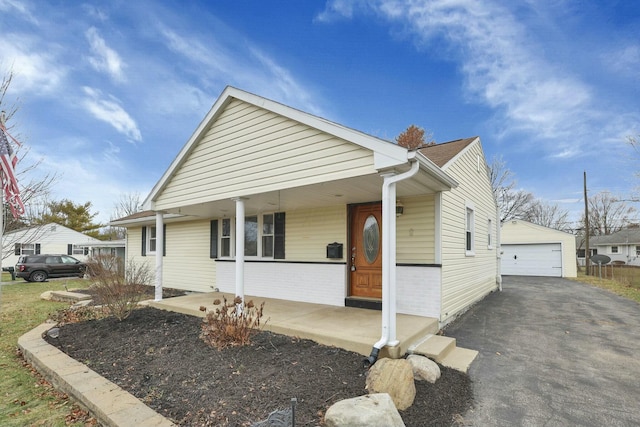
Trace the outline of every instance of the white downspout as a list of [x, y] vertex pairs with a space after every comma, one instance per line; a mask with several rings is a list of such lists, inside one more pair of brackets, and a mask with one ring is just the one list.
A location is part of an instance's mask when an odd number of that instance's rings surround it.
[[[244, 268], [245, 236], [245, 212], [244, 199], [240, 198], [235, 198], [236, 206], [236, 215], [235, 240], [236, 244], [235, 259], [235, 271], [236, 275], [235, 280], [235, 296], [241, 298], [244, 303]], [[239, 306], [242, 307], [241, 303]]]
[[156, 259], [155, 282], [155, 301], [161, 301], [163, 296], [163, 259], [164, 237], [164, 233], [163, 212], [156, 212]]
[[502, 255], [501, 246], [501, 227], [502, 223], [500, 219], [500, 209], [501, 208], [497, 207], [496, 214], [496, 220], [497, 224], [496, 237], [497, 243], [496, 241], [497, 269], [497, 282], [499, 291], [502, 291], [501, 262]]
[[382, 330], [380, 340], [375, 343], [369, 357], [364, 362], [366, 367], [373, 365], [377, 359], [379, 351], [386, 345], [394, 346], [398, 344], [396, 337], [396, 220], [396, 183], [414, 176], [419, 171], [419, 163], [414, 159], [409, 170], [398, 175], [388, 174], [381, 174], [384, 180], [382, 188]]

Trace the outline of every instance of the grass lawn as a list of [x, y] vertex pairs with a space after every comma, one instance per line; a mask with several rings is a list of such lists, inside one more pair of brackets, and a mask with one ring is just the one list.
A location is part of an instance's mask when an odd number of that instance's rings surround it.
[[640, 268], [631, 268], [627, 267], [623, 268], [617, 268], [613, 267], [613, 276], [614, 280], [605, 278], [607, 275], [611, 278], [611, 274], [608, 270], [606, 275], [604, 271], [602, 280], [599, 275], [593, 276], [586, 276], [584, 271], [579, 271], [578, 276], [575, 280], [582, 282], [608, 290], [626, 298], [633, 300], [640, 303]]
[[[69, 304], [41, 300], [39, 295], [48, 290], [64, 290], [64, 284], [70, 289], [89, 287], [89, 281], [78, 279], [59, 279], [41, 283], [28, 283], [20, 279], [10, 284], [2, 285], [0, 292], [0, 385], [0, 426], [84, 426], [82, 422], [73, 422], [79, 409], [63, 395], [56, 393], [50, 385], [24, 367], [17, 355], [17, 341], [20, 336], [46, 320], [49, 314]], [[9, 273], [3, 273], [2, 278], [3, 282], [12, 282]], [[67, 417], [72, 423], [67, 423]]]

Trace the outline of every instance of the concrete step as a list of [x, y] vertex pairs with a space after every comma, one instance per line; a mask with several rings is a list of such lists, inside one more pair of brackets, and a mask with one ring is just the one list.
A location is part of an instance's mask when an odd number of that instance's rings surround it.
[[470, 366], [478, 353], [477, 351], [457, 347], [455, 338], [436, 335], [429, 335], [409, 347], [408, 353], [422, 355], [434, 360], [444, 366], [449, 367], [467, 373]]
[[50, 299], [54, 301], [67, 302], [75, 302], [89, 300], [93, 298], [89, 295], [77, 292], [67, 291], [50, 291], [49, 294]]

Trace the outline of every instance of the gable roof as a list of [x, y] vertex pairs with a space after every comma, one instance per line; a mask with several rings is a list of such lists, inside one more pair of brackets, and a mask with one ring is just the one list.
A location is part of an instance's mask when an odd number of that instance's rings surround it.
[[592, 247], [600, 245], [619, 245], [636, 244], [640, 245], [640, 228], [633, 228], [631, 229], [625, 229], [609, 235], [590, 236], [590, 246]]
[[418, 151], [439, 167], [442, 168], [473, 142], [478, 139], [478, 136], [474, 137], [456, 140], [427, 146], [419, 149]]
[[[413, 155], [405, 148], [391, 142], [377, 138], [319, 117], [233, 87], [227, 86], [210, 110], [160, 179], [155, 185], [142, 205], [147, 209], [153, 209], [152, 203], [163, 190], [176, 172], [210, 127], [231, 102], [236, 99], [273, 112], [282, 116], [314, 128], [372, 151], [374, 159], [374, 167], [379, 170], [407, 164]], [[439, 170], [442, 179], [449, 178], [443, 172]]]

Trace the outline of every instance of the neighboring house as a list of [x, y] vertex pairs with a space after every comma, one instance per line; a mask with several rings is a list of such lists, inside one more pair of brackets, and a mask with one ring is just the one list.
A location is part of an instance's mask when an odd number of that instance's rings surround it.
[[535, 224], [522, 220], [509, 220], [502, 224], [500, 237], [502, 254], [501, 259], [502, 275], [516, 275], [562, 277], [577, 277], [577, 269], [575, 257], [576, 249], [575, 235]]
[[337, 306], [382, 307], [382, 317], [394, 323], [394, 312], [437, 318], [443, 325], [499, 286], [496, 208], [480, 139], [476, 137], [430, 146], [414, 151], [229, 86], [216, 102], [143, 203], [147, 211], [114, 221], [110, 224], [127, 227], [127, 258], [148, 263], [156, 272], [156, 298], [161, 300], [160, 286], [205, 292], [218, 291]]
[[7, 233], [2, 236], [2, 243], [3, 251], [5, 256], [2, 262], [3, 267], [9, 267], [15, 265], [20, 255], [47, 254], [68, 254], [80, 260], [85, 260], [89, 252], [88, 245], [99, 243], [101, 241], [61, 225], [53, 223], [49, 224], [22, 229]]
[[101, 241], [90, 243], [85, 246], [87, 248], [89, 255], [94, 256], [98, 256], [102, 255], [118, 257], [124, 261], [126, 256], [126, 239], [119, 239], [117, 240], [109, 240]]
[[[590, 251], [590, 255], [599, 254], [607, 255], [611, 258], [611, 262], [617, 262], [631, 265], [640, 266], [640, 228], [633, 228], [629, 229], [624, 229], [610, 235], [606, 235], [590, 236], [589, 241]], [[578, 263], [583, 267], [585, 263], [585, 248], [584, 237], [580, 237], [578, 241], [578, 248], [577, 253]]]

